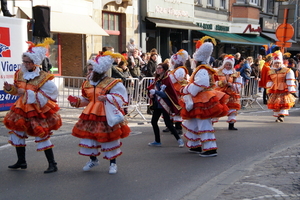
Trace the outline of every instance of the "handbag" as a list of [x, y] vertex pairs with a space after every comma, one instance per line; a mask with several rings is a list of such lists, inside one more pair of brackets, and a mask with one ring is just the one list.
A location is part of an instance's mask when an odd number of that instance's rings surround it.
[[123, 114], [117, 107], [110, 103], [106, 101], [104, 104], [105, 104], [105, 109], [107, 122], [110, 127], [112, 127], [124, 121], [124, 116]]

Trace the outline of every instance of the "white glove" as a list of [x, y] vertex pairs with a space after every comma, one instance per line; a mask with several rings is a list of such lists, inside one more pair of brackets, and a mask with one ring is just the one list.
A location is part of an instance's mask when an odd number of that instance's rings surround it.
[[162, 92], [163, 91], [164, 91], [167, 86], [166, 85], [161, 85], [160, 87]]
[[186, 109], [188, 112], [192, 110], [194, 105], [191, 95], [184, 95], [183, 97], [183, 101], [184, 99]]
[[155, 89], [152, 89], [149, 91], [151, 95], [154, 95], [155, 93]]

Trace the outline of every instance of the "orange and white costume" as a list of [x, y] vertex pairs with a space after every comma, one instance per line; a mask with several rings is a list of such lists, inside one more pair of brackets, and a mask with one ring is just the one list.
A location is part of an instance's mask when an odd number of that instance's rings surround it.
[[[202, 151], [215, 151], [217, 148], [216, 139], [214, 133], [214, 129], [212, 125], [211, 118], [223, 116], [227, 114], [228, 110], [226, 105], [228, 98], [224, 93], [213, 90], [215, 84], [214, 77], [216, 71], [206, 64], [200, 64], [195, 70], [191, 76], [189, 82], [181, 91], [184, 95], [182, 98], [186, 100], [182, 106], [181, 115], [184, 121], [183, 120], [182, 126], [187, 130], [184, 135], [188, 141], [186, 146], [190, 148], [195, 148], [202, 147]], [[195, 52], [194, 57], [196, 61], [201, 61], [207, 64], [213, 49], [213, 44], [209, 42], [206, 42], [201, 45], [201, 47]]]
[[[241, 107], [240, 102], [240, 92], [242, 84], [242, 79], [239, 73], [234, 68], [234, 57], [232, 56], [228, 56], [226, 57], [225, 57], [222, 65], [218, 70], [216, 76], [216, 86], [215, 90], [223, 92], [229, 95], [229, 100], [227, 104], [229, 111], [227, 115], [228, 117], [227, 122], [230, 123], [234, 123], [236, 122], [237, 110], [240, 110]], [[228, 70], [224, 67], [227, 62], [231, 63], [232, 68]], [[219, 120], [215, 118], [214, 117], [213, 122], [217, 122]]]
[[58, 113], [59, 108], [56, 103], [56, 99], [58, 95], [58, 89], [52, 80], [54, 75], [41, 71], [38, 66], [33, 72], [30, 72], [22, 65], [21, 69], [17, 70], [14, 76], [14, 84], [9, 92], [4, 89], [5, 92], [13, 95], [17, 95], [17, 89], [21, 88], [25, 90], [25, 94], [19, 97], [4, 118], [4, 123], [7, 128], [11, 130], [10, 135], [9, 143], [16, 147], [26, 147], [25, 140], [29, 136], [34, 136], [37, 144], [37, 151], [41, 151], [52, 148], [54, 146], [49, 139], [52, 133], [51, 130], [57, 130], [62, 124], [60, 116]]
[[[179, 65], [184, 65], [188, 58], [188, 54], [185, 50], [181, 49], [176, 54], [172, 55], [171, 60], [171, 71], [169, 72], [169, 76], [179, 98], [181, 95], [180, 91], [183, 86], [187, 85], [188, 81], [187, 82], [188, 71], [186, 67], [185, 66], [181, 66]], [[178, 115], [172, 116], [174, 122], [182, 122], [182, 118], [179, 113]]]
[[[120, 147], [123, 145], [119, 140], [128, 136], [129, 137], [130, 129], [127, 125], [127, 121], [126, 120], [111, 127], [108, 125], [107, 118], [107, 113], [105, 110], [105, 104], [111, 104], [124, 113], [121, 107], [128, 103], [128, 97], [126, 89], [121, 80], [105, 76], [102, 80], [95, 82], [91, 80], [85, 81], [82, 86], [82, 95], [78, 99], [79, 103], [77, 107], [82, 107], [86, 106], [79, 118], [80, 118], [73, 128], [72, 135], [81, 139], [79, 144], [80, 148], [79, 154], [86, 156], [96, 156], [100, 155], [99, 147], [104, 154], [103, 158], [109, 160], [113, 160], [122, 154]], [[102, 95], [106, 95], [106, 101], [101, 101], [97, 98]], [[110, 67], [112, 62], [110, 63], [104, 63]], [[94, 62], [93, 63], [94, 71], [96, 67]], [[104, 60], [98, 62], [103, 64]]]
[[276, 117], [285, 116], [289, 115], [288, 110], [294, 105], [295, 101], [295, 97], [290, 93], [296, 93], [295, 76], [293, 70], [283, 65], [282, 58], [282, 54], [280, 51], [276, 51], [276, 52], [272, 54], [273, 58], [273, 63], [280, 62], [281, 66], [278, 68], [274, 68], [273, 65], [268, 73], [268, 80], [266, 85], [267, 87], [267, 94], [269, 95], [268, 104], [267, 103], [268, 109], [273, 109], [273, 116]]

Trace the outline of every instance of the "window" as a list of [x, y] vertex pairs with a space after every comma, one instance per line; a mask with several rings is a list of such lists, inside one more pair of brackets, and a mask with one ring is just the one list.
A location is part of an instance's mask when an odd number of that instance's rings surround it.
[[267, 7], [267, 13], [273, 14], [274, 12], [274, 0], [268, 0]]
[[220, 8], [222, 9], [226, 9], [226, 0], [220, 0]]
[[109, 31], [107, 30], [112, 31], [119, 31], [119, 15], [111, 13], [103, 13], [103, 29]]
[[194, 4], [197, 5], [202, 5], [202, 0], [194, 0]]
[[212, 7], [214, 6], [214, 4], [213, 0], [207, 0], [207, 6]]
[[121, 16], [119, 14], [113, 13], [109, 13], [103, 12], [103, 18], [102, 16], [103, 22], [103, 28], [109, 35], [110, 36], [102, 37], [102, 42], [103, 46], [107, 46], [112, 47], [114, 48], [115, 52], [120, 52], [120, 38], [121, 34], [120, 27]]
[[258, 0], [249, 0], [249, 4], [256, 5], [258, 5]]

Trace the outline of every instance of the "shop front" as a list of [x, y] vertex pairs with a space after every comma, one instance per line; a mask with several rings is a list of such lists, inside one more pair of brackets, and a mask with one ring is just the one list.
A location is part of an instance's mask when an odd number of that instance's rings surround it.
[[144, 30], [141, 31], [145, 33], [145, 37], [141, 39], [146, 40], [146, 51], [149, 52], [152, 48], [156, 48], [161, 55], [163, 59], [168, 58], [179, 50], [184, 49], [188, 51], [190, 55], [193, 53], [192, 31], [202, 29], [193, 23], [194, 13], [194, 1], [192, 0], [181, 1], [167, 0], [163, 1], [157, 0], [148, 0], [141, 6], [146, 9], [142, 11], [143, 19], [141, 23], [143, 23]]
[[206, 22], [204, 25], [202, 22], [198, 22], [204, 29], [197, 32], [194, 32], [193, 36], [193, 40], [196, 41], [200, 38], [206, 35], [213, 37], [217, 40], [217, 45], [213, 53], [214, 57], [219, 57], [222, 53], [233, 54], [239, 52], [244, 57], [252, 56], [256, 58], [262, 45], [268, 44], [271, 41], [258, 35], [260, 31], [260, 27], [256, 25], [249, 24], [245, 24], [229, 23], [225, 24], [221, 22]]

